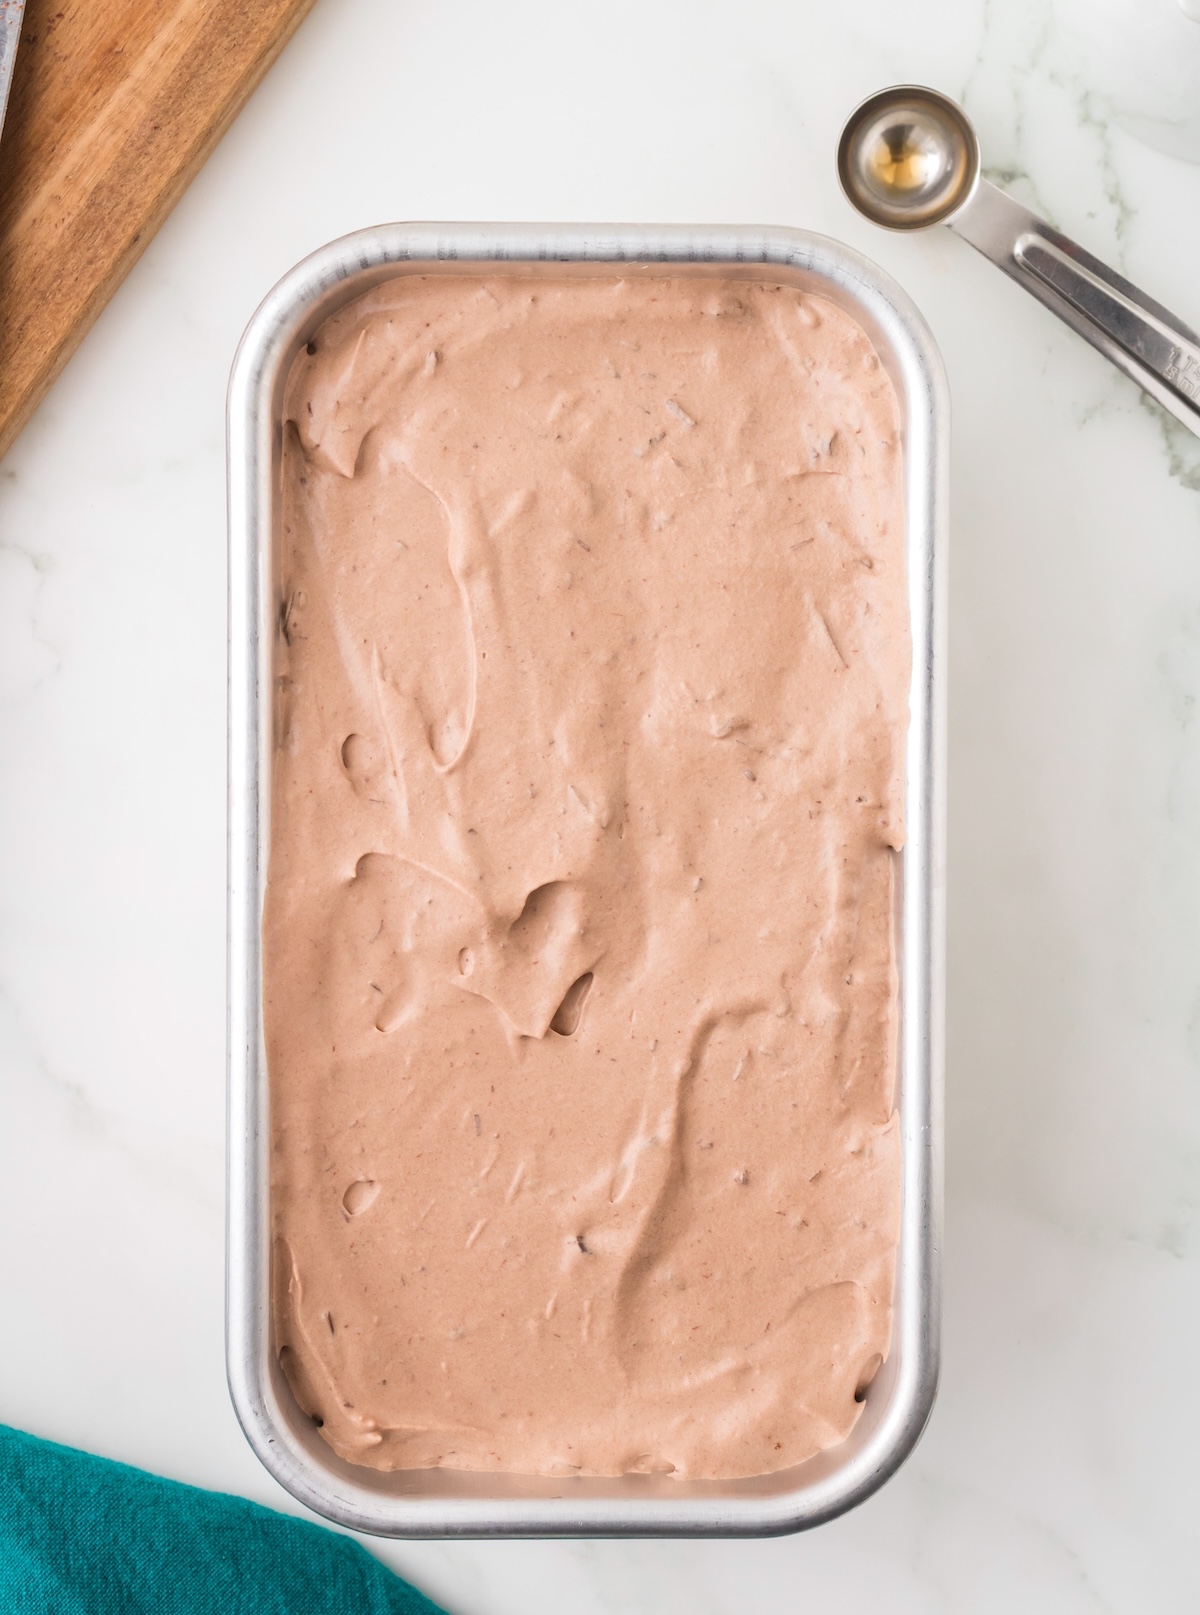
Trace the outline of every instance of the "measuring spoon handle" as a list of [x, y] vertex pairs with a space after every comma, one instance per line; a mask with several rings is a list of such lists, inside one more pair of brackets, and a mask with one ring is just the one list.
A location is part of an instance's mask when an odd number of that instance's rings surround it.
[[1174, 315], [987, 180], [980, 178], [968, 202], [947, 221], [951, 228], [1024, 287], [1113, 362], [1181, 422], [1200, 437], [1200, 337]]

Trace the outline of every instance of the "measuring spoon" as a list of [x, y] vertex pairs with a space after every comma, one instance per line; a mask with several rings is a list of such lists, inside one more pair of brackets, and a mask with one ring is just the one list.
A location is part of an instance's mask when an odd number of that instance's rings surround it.
[[861, 104], [849, 118], [839, 144], [837, 163], [840, 182], [851, 204], [875, 223], [894, 230], [911, 230], [945, 222], [1106, 356], [1188, 428], [1200, 437], [1200, 337], [1178, 318], [983, 177], [978, 140], [968, 117], [954, 101], [934, 90], [918, 86], [898, 86], [881, 91]]

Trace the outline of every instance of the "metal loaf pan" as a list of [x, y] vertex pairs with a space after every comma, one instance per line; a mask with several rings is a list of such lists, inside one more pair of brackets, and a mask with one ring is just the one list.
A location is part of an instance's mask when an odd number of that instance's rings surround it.
[[[940, 1313], [944, 620], [947, 394], [942, 365], [924, 321], [900, 289], [858, 253], [825, 237], [781, 228], [409, 224], [368, 229], [336, 241], [303, 261], [272, 291], [251, 321], [235, 360], [229, 396], [229, 849], [227, 1370], [233, 1402], [248, 1440], [269, 1471], [301, 1502], [342, 1525], [388, 1536], [747, 1536], [785, 1533], [827, 1521], [870, 1495], [899, 1467], [920, 1436], [937, 1388]], [[652, 1476], [561, 1479], [434, 1470], [381, 1473], [339, 1460], [292, 1398], [272, 1348], [270, 1311], [269, 1094], [261, 1015], [261, 921], [270, 839], [273, 642], [279, 602], [273, 570], [284, 386], [294, 355], [332, 311], [385, 279], [408, 272], [477, 273], [481, 266], [493, 273], [688, 275], [767, 279], [816, 292], [847, 310], [869, 334], [896, 387], [903, 417], [908, 577], [913, 658], [906, 780], [907, 827], [897, 919], [901, 1005], [897, 1100], [903, 1139], [903, 1199], [892, 1345], [887, 1362], [870, 1386], [862, 1416], [845, 1442], [791, 1469], [744, 1481], [684, 1481]]]

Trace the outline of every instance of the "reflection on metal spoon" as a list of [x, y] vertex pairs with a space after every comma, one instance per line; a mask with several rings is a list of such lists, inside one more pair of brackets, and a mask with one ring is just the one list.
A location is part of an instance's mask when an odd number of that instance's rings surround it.
[[978, 142], [967, 115], [949, 98], [922, 86], [899, 86], [873, 95], [850, 116], [838, 147], [838, 175], [847, 197], [865, 216], [883, 227], [905, 231], [944, 222], [1022, 285], [1140, 385], [1167, 410], [1200, 437], [1200, 337], [1174, 315], [982, 177]]

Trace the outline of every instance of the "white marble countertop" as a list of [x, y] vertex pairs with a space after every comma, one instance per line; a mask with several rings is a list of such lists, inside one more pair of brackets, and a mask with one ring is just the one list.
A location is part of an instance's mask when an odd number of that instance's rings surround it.
[[259, 298], [292, 262], [333, 235], [386, 218], [708, 220], [800, 224], [847, 239], [884, 264], [918, 300], [943, 347], [954, 395], [951, 681], [946, 1353], [938, 1408], [917, 1453], [873, 1501], [815, 1534], [772, 1542], [381, 1544], [378, 1551], [459, 1615], [683, 1615], [835, 1607], [845, 1615], [1181, 1613], [1194, 1610], [1200, 1315], [1200, 447], [1050, 316], [948, 232], [893, 238], [855, 218], [836, 190], [831, 157], [842, 117], [861, 95], [898, 78], [930, 82], [966, 99], [996, 177], [1193, 324], [1200, 322], [1200, 169], [1139, 145], [1110, 120], [1068, 0], [918, 0], [824, 8], [794, 0], [610, 0], [603, 8], [543, 0], [322, 0], [113, 302], [0, 469], [0, 1038], [5, 1246], [0, 1419], [182, 1479], [290, 1507], [244, 1444], [226, 1397], [222, 1352], [225, 578], [223, 396], [236, 339]]

